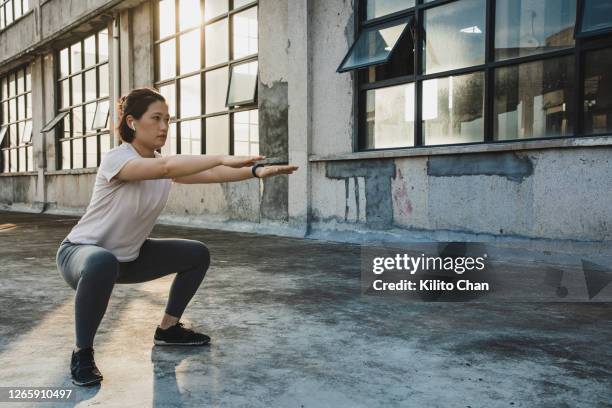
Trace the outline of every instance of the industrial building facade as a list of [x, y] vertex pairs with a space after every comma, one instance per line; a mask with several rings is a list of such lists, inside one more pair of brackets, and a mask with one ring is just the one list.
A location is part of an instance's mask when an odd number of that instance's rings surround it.
[[168, 99], [172, 126], [162, 154], [265, 154], [271, 162], [296, 164], [301, 169], [293, 176], [213, 185], [174, 185], [161, 221], [218, 228], [291, 235], [369, 240], [388, 237], [392, 239], [605, 241], [612, 238], [612, 8], [603, 0], [307, 0], [161, 0], [138, 1], [0, 0], [0, 135], [1, 143], [0, 209], [79, 214], [86, 209], [102, 154], [118, 144], [115, 100], [136, 86], [156, 87]]

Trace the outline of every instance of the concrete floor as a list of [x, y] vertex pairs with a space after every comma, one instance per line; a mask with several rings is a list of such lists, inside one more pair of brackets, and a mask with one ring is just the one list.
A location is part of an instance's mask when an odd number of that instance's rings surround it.
[[[415, 407], [612, 407], [612, 304], [515, 303], [481, 304], [407, 302], [398, 298], [360, 296], [359, 246], [157, 225], [153, 237], [181, 237], [201, 240], [210, 247], [213, 262], [205, 281], [185, 313], [184, 320], [213, 337], [211, 346], [191, 349], [155, 348], [152, 344], [153, 331], [162, 313], [171, 277], [140, 285], [117, 285], [96, 339], [96, 361], [105, 378], [100, 387], [76, 390], [77, 402], [63, 405], [93, 406], [334, 407], [402, 406]], [[0, 224], [13, 223], [17, 228], [0, 230], [0, 386], [71, 386], [68, 368], [73, 341], [73, 292], [61, 278], [53, 261], [58, 245], [78, 219], [71, 217], [10, 213], [0, 213]]]

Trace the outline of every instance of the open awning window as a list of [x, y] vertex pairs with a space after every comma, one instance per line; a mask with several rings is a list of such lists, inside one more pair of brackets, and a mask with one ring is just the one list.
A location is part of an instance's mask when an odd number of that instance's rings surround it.
[[105, 100], [97, 103], [93, 120], [91, 130], [105, 129], [107, 126], [109, 115], [109, 100]]
[[255, 102], [256, 98], [257, 82], [258, 62], [256, 61], [246, 63], [233, 65], [231, 69], [226, 100], [226, 107], [249, 104]]
[[612, 32], [612, 2], [609, 0], [583, 0], [580, 7], [577, 27], [576, 28], [576, 37], [587, 37]]
[[23, 133], [22, 138], [22, 143], [30, 143], [32, 138], [32, 121], [26, 121], [25, 124]]
[[65, 111], [59, 113], [49, 122], [41, 129], [41, 133], [45, 133], [50, 131], [54, 129], [57, 124], [60, 123], [65, 116], [69, 114], [69, 111]]
[[381, 64], [388, 62], [399, 41], [402, 36], [407, 35], [409, 25], [411, 25], [413, 17], [407, 19], [396, 20], [385, 24], [367, 28], [362, 31], [350, 49], [337, 70], [337, 72], [345, 72], [356, 69]]

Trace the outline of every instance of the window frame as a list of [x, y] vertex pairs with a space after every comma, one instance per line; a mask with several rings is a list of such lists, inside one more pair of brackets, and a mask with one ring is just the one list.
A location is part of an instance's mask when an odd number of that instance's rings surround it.
[[612, 24], [608, 27], [596, 30], [584, 32], [582, 29], [583, 21], [584, 14], [587, 0], [577, 0], [578, 4], [577, 5], [576, 21], [574, 33], [574, 37], [576, 40], [581, 39], [585, 39], [593, 37], [597, 37], [602, 35], [611, 34], [612, 32]]
[[[4, 0], [0, 0], [0, 9], [2, 9], [2, 13], [0, 13], [0, 18], [4, 21], [0, 21], [0, 32], [1, 32], [10, 27], [25, 17], [29, 14], [33, 12], [33, 8], [31, 6], [31, 0], [27, 1], [27, 9], [24, 10], [24, 0]], [[12, 21], [10, 23], [6, 24], [6, 5], [10, 1], [11, 5]], [[21, 13], [19, 17], [15, 18], [15, 1], [19, 1], [21, 5]]]
[[[24, 64], [0, 76], [0, 85], [5, 80], [8, 92], [7, 96], [3, 94], [3, 87], [0, 86], [0, 128], [4, 130], [3, 135], [0, 141], [0, 155], [6, 154], [9, 160], [5, 163], [3, 158], [1, 161], [8, 169], [0, 168], [0, 172], [5, 174], [16, 173], [31, 172], [35, 171], [34, 165], [33, 148], [33, 137], [32, 128], [33, 124], [32, 99], [32, 73], [30, 64]], [[30, 138], [28, 142], [23, 142], [23, 135], [21, 132], [17, 135], [16, 144], [10, 143], [13, 136], [9, 134], [8, 140], [6, 137], [10, 126], [18, 130], [25, 131], [26, 127], [30, 122]], [[7, 110], [10, 117], [10, 100], [14, 100], [16, 117], [12, 118], [10, 122], [5, 122], [3, 104], [7, 104]], [[15, 170], [11, 170], [10, 165], [12, 161], [11, 156], [11, 151], [16, 151], [15, 155], [16, 161]], [[21, 164], [20, 150], [25, 150], [23, 157], [25, 160], [24, 169], [20, 170]], [[14, 78], [14, 87], [12, 96], [9, 89], [10, 85], [10, 78]], [[25, 112], [21, 112], [19, 108], [19, 99], [23, 97], [23, 108]], [[19, 72], [23, 75], [21, 78], [23, 90], [19, 92]], [[29, 89], [28, 86], [28, 74], [29, 76]], [[28, 95], [30, 101], [28, 104]], [[29, 117], [27, 112], [30, 111]], [[23, 127], [19, 126], [23, 123]]]
[[[243, 105], [226, 106], [233, 66], [259, 61], [259, 31], [257, 53], [233, 59], [233, 37], [234, 15], [256, 7], [259, 17], [259, 1], [254, 0], [233, 9], [234, 0], [228, 0], [228, 10], [205, 21], [205, 0], [200, 0], [200, 8], [201, 18], [199, 26], [181, 29], [180, 24], [180, 0], [174, 0], [175, 32], [161, 38], [159, 33], [160, 17], [160, 0], [156, 0], [153, 8], [154, 22], [154, 85], [155, 89], [170, 85], [174, 88], [175, 111], [170, 120], [170, 125], [175, 125], [174, 138], [175, 147], [167, 144], [174, 141], [169, 138], [164, 147], [181, 155], [181, 122], [199, 119], [201, 123], [200, 154], [206, 154], [206, 120], [213, 117], [227, 115], [229, 124], [228, 151], [230, 155], [234, 155], [234, 113], [257, 109], [259, 69], [257, 75], [255, 97], [253, 101], [248, 101]], [[225, 62], [209, 66], [205, 65], [206, 51], [205, 31], [206, 27], [224, 20], [227, 20], [227, 35], [228, 57]], [[206, 113], [206, 73], [227, 67], [228, 73], [228, 82], [223, 101], [225, 107], [223, 111], [210, 113]], [[191, 72], [181, 74], [180, 59], [180, 37], [185, 34], [197, 30], [200, 34], [200, 68]], [[196, 75], [200, 76], [200, 115], [181, 118], [181, 108], [180, 104], [181, 92], [180, 80], [191, 77]], [[159, 44], [173, 39], [175, 43], [175, 71], [173, 76], [160, 80], [159, 76], [160, 56], [158, 49]]]
[[[435, 0], [425, 4], [423, 0], [417, 0], [414, 7], [366, 21], [367, 0], [358, 0], [355, 12], [354, 38], [357, 38], [363, 29], [413, 15], [416, 29], [415, 34], [414, 60], [415, 74], [402, 76], [370, 83], [364, 80], [367, 68], [355, 69], [351, 70], [353, 86], [353, 152], [413, 149], [425, 147], [429, 148], [489, 144], [494, 143], [498, 144], [542, 140], [575, 138], [595, 136], [591, 134], [585, 134], [583, 125], [584, 113], [583, 105], [584, 95], [584, 68], [583, 63], [586, 52], [604, 48], [612, 47], [612, 35], [592, 37], [576, 37], [573, 47], [495, 61], [495, 10], [496, 0], [486, 0], [485, 25], [485, 58], [483, 64], [427, 74], [423, 74], [423, 31], [424, 10], [456, 2], [462, 0]], [[575, 81], [576, 85], [572, 102], [575, 107], [573, 114], [573, 135], [530, 138], [520, 138], [505, 140], [494, 140], [494, 71], [500, 67], [515, 66], [528, 62], [541, 61], [569, 55], [573, 55], [575, 66]], [[484, 72], [484, 128], [483, 141], [479, 142], [427, 145], [423, 144], [422, 97], [422, 84], [424, 80], [474, 73], [480, 71]], [[410, 83], [415, 82], [414, 141], [412, 146], [372, 149], [363, 148], [367, 133], [366, 114], [366, 92], [369, 90]], [[579, 12], [584, 0], [576, 0], [576, 20], [574, 24], [575, 33], [579, 17]], [[612, 132], [606, 134], [597, 134], [596, 136], [612, 136]]]
[[[42, 134], [55, 129], [55, 135], [56, 159], [55, 168], [63, 170], [97, 168], [101, 162], [102, 150], [102, 137], [108, 137], [110, 142], [111, 133], [109, 128], [102, 128], [94, 129], [88, 126], [89, 118], [84, 114], [87, 106], [95, 104], [94, 115], [91, 119], [92, 126], [99, 103], [108, 102], [110, 111], [110, 59], [109, 44], [105, 47], [107, 51], [106, 59], [100, 60], [100, 33], [106, 31], [107, 41], [110, 34], [108, 26], [104, 25], [91, 30], [85, 34], [79, 36], [78, 40], [69, 42], [64, 46], [55, 50], [55, 73], [54, 78], [55, 86], [56, 116], [41, 130]], [[85, 59], [85, 41], [94, 36], [95, 52], [95, 63], [86, 66]], [[89, 138], [96, 138], [96, 161], [95, 166], [88, 166], [87, 159], [87, 142]], [[92, 71], [95, 75], [95, 98], [86, 101], [87, 90], [86, 74]], [[73, 115], [76, 110], [81, 110], [84, 133], [74, 136], [73, 121]], [[71, 48], [78, 44], [80, 48], [80, 68], [74, 72], [72, 65], [72, 56]], [[81, 143], [82, 167], [75, 167], [74, 150], [73, 146], [76, 141]], [[106, 95], [100, 96], [101, 80], [100, 72], [105, 65], [108, 73]], [[70, 142], [70, 150], [69, 167], [64, 169], [63, 162], [64, 153], [62, 147], [63, 142]], [[73, 101], [73, 80], [76, 76], [80, 78], [80, 101]], [[62, 50], [67, 50], [67, 65], [69, 72], [63, 76], [61, 69], [61, 54]], [[69, 103], [63, 107], [62, 98], [63, 93], [62, 84], [68, 80], [68, 89]], [[66, 117], [70, 117], [70, 137], [64, 137], [64, 121]]]

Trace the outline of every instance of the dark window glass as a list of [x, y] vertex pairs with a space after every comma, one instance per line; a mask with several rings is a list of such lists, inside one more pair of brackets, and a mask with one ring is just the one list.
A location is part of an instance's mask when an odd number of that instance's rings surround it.
[[415, 0], [368, 0], [367, 3], [366, 15], [366, 19], [372, 19], [390, 14], [416, 6], [415, 5]]
[[572, 135], [574, 128], [573, 120], [574, 114], [574, 56], [550, 59], [495, 69], [494, 140], [504, 140], [564, 136]]
[[485, 22], [486, 0], [461, 0], [428, 9], [424, 12], [424, 29], [425, 33], [423, 67], [424, 73], [432, 73], [476, 65], [484, 63], [485, 53]]
[[585, 59], [584, 102], [584, 126], [586, 134], [608, 133], [612, 132], [612, 48], [588, 52]]
[[362, 144], [363, 149], [372, 149], [414, 146], [414, 83], [400, 85], [366, 91], [365, 123], [366, 127], [366, 137]]
[[612, 30], [612, 2], [609, 0], [583, 0], [583, 12], [581, 26], [581, 32], [587, 34], [600, 31], [608, 31]]
[[545, 0], [536, 2], [527, 0], [498, 0], [496, 4], [495, 31], [495, 58], [499, 60], [529, 55], [549, 51], [553, 51], [574, 46], [574, 28], [576, 4], [576, 0]]
[[387, 62], [393, 50], [409, 23], [408, 20], [403, 19], [385, 25], [365, 29], [361, 33], [351, 48], [338, 69], [339, 73], [358, 68]]
[[482, 142], [484, 138], [484, 75], [482, 71], [470, 74], [427, 80], [422, 83], [423, 91], [422, 115], [423, 125], [423, 140], [425, 145], [448, 144], [478, 142]]

